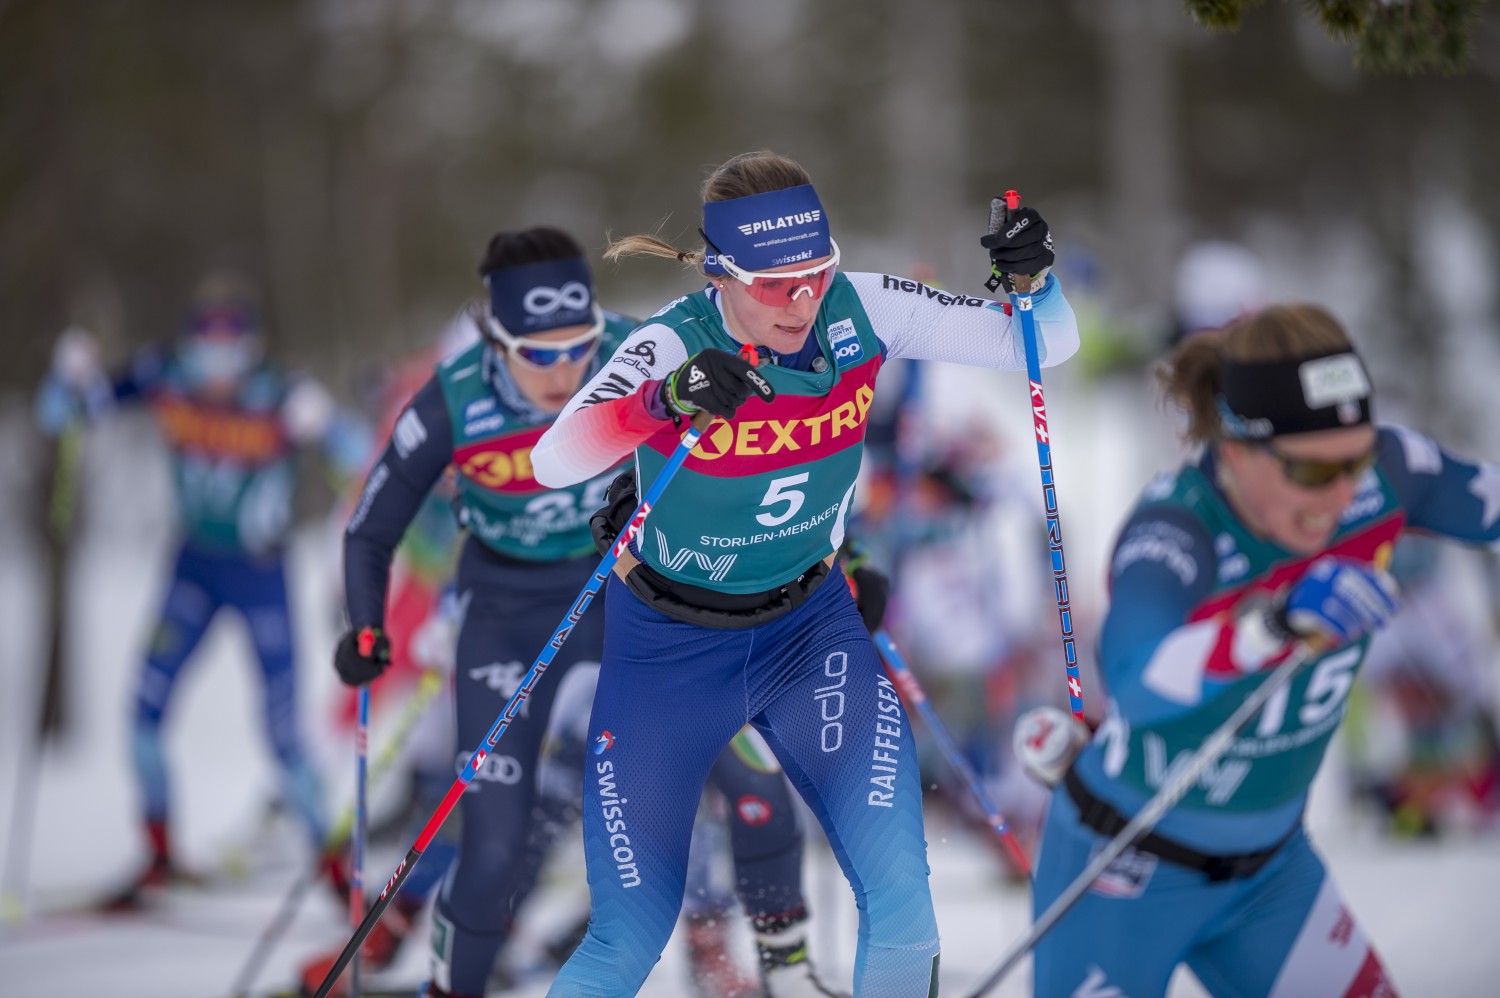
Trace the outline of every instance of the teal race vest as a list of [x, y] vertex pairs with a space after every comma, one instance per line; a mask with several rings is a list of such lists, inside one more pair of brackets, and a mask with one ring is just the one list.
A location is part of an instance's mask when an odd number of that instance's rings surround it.
[[150, 393], [150, 407], [170, 449], [172, 472], [183, 532], [195, 545], [215, 551], [265, 553], [282, 547], [291, 523], [292, 500], [296, 481], [292, 443], [282, 425], [280, 411], [288, 390], [285, 378], [269, 368], [258, 369], [245, 380], [232, 404], [219, 404], [196, 397], [178, 363], [169, 361], [159, 383]]
[[[649, 515], [637, 541], [640, 560], [669, 579], [726, 593], [745, 594], [766, 591], [789, 582], [832, 553], [841, 542], [861, 459], [867, 419], [882, 358], [881, 348], [855, 290], [842, 273], [835, 278], [817, 314], [812, 333], [828, 366], [820, 373], [763, 365], [758, 369], [778, 392], [775, 401], [749, 400], [731, 421], [715, 420]], [[704, 292], [675, 301], [650, 321], [674, 329], [690, 356], [708, 347], [736, 351], [741, 345], [725, 331], [720, 313]], [[668, 424], [636, 450], [642, 491], [649, 487], [684, 431]]]
[[[1223, 812], [1267, 810], [1289, 802], [1306, 793], [1347, 707], [1349, 689], [1368, 648], [1368, 638], [1312, 661], [1250, 721], [1221, 760], [1184, 796], [1182, 806]], [[1161, 503], [1189, 509], [1215, 539], [1218, 576], [1215, 589], [1189, 616], [1193, 622], [1236, 611], [1237, 604], [1251, 595], [1269, 595], [1301, 575], [1311, 559], [1293, 555], [1247, 531], [1196, 466], [1184, 466], [1167, 492], [1149, 496], [1143, 506]], [[1243, 677], [1196, 709], [1165, 722], [1132, 726], [1113, 713], [1100, 728], [1096, 742], [1103, 748], [1103, 771], [1145, 794], [1153, 794], [1170, 778], [1172, 767], [1193, 754], [1254, 688], [1270, 676], [1269, 669]], [[1325, 553], [1386, 565], [1405, 520], [1395, 496], [1383, 477], [1373, 473], [1354, 501]]]
[[[459, 523], [489, 548], [507, 557], [536, 561], [556, 561], [595, 553], [588, 519], [603, 503], [604, 491], [619, 469], [563, 489], [550, 489], [537, 483], [531, 464], [532, 447], [554, 420], [553, 416], [522, 415], [505, 404], [485, 376], [485, 343], [480, 343], [438, 365], [436, 372], [446, 403], [453, 434], [453, 464], [457, 470]], [[636, 326], [634, 320], [606, 312], [606, 327], [594, 368], [584, 377], [588, 379]]]

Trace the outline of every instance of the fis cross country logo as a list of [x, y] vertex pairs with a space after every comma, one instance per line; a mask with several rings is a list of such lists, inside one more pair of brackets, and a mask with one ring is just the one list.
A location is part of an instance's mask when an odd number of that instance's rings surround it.
[[548, 315], [562, 308], [574, 311], [582, 311], [590, 305], [590, 297], [588, 289], [582, 282], [570, 281], [558, 288], [543, 286], [534, 287], [527, 292], [522, 301], [523, 306], [528, 313], [535, 316]]
[[595, 739], [594, 744], [593, 751], [595, 755], [601, 755], [607, 750], [613, 746], [616, 737], [609, 731], [605, 730]]
[[844, 319], [828, 327], [829, 342], [834, 354], [836, 366], [840, 368], [851, 366], [863, 357], [863, 349], [852, 320]]

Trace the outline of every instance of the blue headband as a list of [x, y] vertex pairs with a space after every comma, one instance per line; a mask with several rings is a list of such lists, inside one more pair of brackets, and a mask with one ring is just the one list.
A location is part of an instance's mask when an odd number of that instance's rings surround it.
[[583, 258], [570, 258], [499, 269], [487, 273], [484, 279], [490, 291], [490, 312], [512, 336], [525, 336], [567, 326], [589, 324], [594, 321], [592, 280], [588, 265]]
[[828, 256], [832, 251], [828, 223], [819, 198], [811, 185], [794, 187], [725, 201], [706, 202], [703, 207], [704, 229], [710, 243], [704, 268], [708, 273], [724, 273], [715, 258], [715, 250], [743, 270], [760, 271]]

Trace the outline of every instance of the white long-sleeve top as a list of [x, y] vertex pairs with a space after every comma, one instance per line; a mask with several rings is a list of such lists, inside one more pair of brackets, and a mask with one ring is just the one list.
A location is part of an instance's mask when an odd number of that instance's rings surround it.
[[[660, 382], [688, 359], [688, 351], [675, 329], [649, 319], [630, 334], [596, 376], [583, 386], [536, 444], [531, 456], [537, 482], [558, 489], [601, 474], [662, 428], [664, 415], [656, 398]], [[1010, 314], [1010, 304], [946, 292], [909, 279], [878, 273], [845, 273], [865, 310], [885, 357], [943, 361], [999, 370], [1024, 370], [1026, 366], [1020, 319]], [[1050, 275], [1032, 299], [1041, 365], [1054, 367], [1075, 353], [1080, 342], [1075, 316], [1056, 278]], [[718, 293], [710, 288], [696, 292], [718, 305], [719, 322], [725, 323]]]

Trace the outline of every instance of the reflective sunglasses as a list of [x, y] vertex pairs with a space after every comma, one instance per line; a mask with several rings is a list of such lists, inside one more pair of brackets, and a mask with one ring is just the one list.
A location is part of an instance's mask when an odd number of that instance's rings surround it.
[[1261, 444], [1262, 448], [1275, 458], [1288, 481], [1306, 488], [1319, 488], [1328, 486], [1343, 475], [1355, 480], [1375, 463], [1377, 453], [1373, 450], [1354, 458], [1339, 461], [1299, 458], [1282, 453], [1267, 442]]
[[588, 330], [576, 337], [560, 341], [545, 341], [511, 335], [491, 313], [486, 312], [485, 316], [491, 335], [509, 356], [537, 369], [548, 369], [565, 361], [576, 364], [584, 363], [592, 357], [601, 342], [604, 323], [603, 312], [596, 303], [593, 308], [594, 322]]
[[259, 344], [251, 338], [243, 335], [205, 335], [196, 337], [185, 344], [179, 355], [184, 369], [191, 381], [201, 384], [214, 382], [238, 380], [254, 367], [260, 355]]
[[815, 266], [795, 271], [765, 272], [747, 271], [737, 266], [719, 251], [700, 227], [698, 231], [715, 256], [715, 262], [731, 276], [746, 286], [749, 294], [756, 300], [769, 306], [782, 307], [789, 305], [805, 293], [813, 300], [821, 299], [836, 273], [840, 255], [836, 242], [830, 238], [831, 255], [829, 259]]

